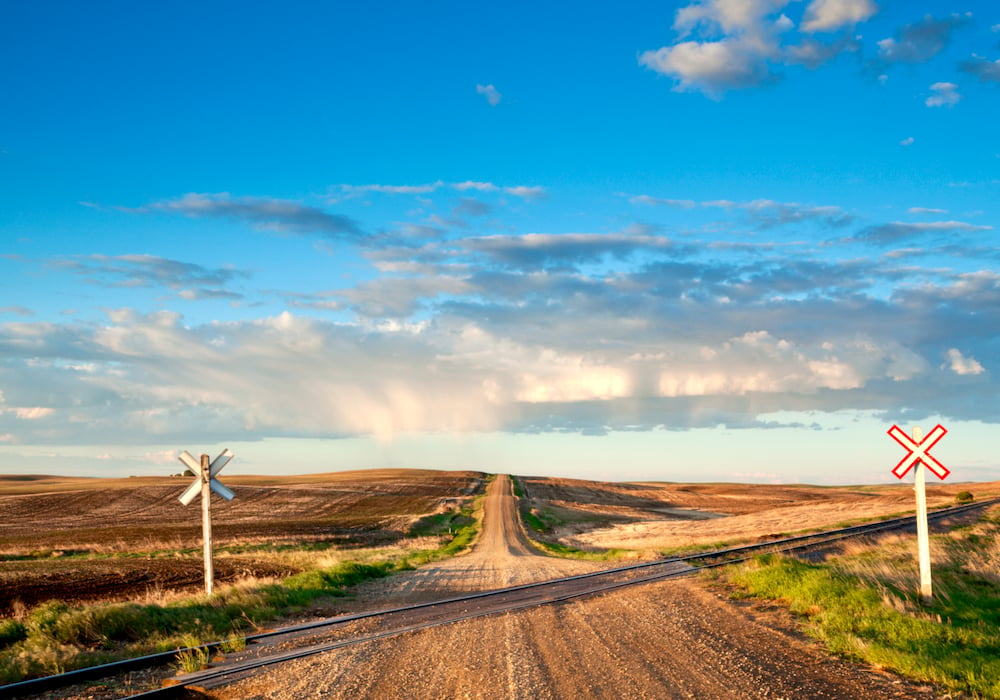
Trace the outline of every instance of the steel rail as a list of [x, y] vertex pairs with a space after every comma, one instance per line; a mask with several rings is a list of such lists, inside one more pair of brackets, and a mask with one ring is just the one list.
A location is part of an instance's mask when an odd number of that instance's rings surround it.
[[[498, 614], [600, 593], [623, 587], [689, 575], [700, 569], [725, 565], [748, 559], [752, 553], [764, 551], [785, 552], [816, 548], [845, 539], [914, 525], [916, 518], [914, 514], [875, 522], [745, 545], [639, 563], [560, 578], [410, 605], [334, 617], [249, 635], [245, 638], [248, 643], [270, 638], [320, 630], [360, 620], [473, 601], [582, 580], [609, 577], [672, 564], [695, 564], [697, 568], [659, 573], [600, 584], [578, 591], [513, 603], [508, 607], [467, 613], [409, 627], [385, 631], [369, 637], [354, 638], [291, 653], [248, 662], [255, 668], [356, 644], [481, 616]], [[183, 648], [0, 686], [0, 699], [22, 697], [120, 673], [172, 663], [178, 654], [185, 651], [202, 651], [213, 654], [224, 642], [220, 641], [195, 647]], [[970, 504], [939, 509], [928, 514], [929, 519], [936, 520], [1000, 503], [1000, 497]], [[144, 699], [178, 697], [191, 681], [131, 696]], [[234, 667], [223, 673], [229, 675], [239, 672]]]

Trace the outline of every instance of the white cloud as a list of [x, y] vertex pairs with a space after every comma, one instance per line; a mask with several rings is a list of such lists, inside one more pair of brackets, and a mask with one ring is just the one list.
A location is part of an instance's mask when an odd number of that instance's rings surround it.
[[760, 53], [755, 45], [738, 40], [724, 40], [716, 42], [698, 42], [690, 41], [641, 53], [639, 63], [659, 73], [674, 77], [679, 81], [675, 90], [680, 91], [698, 90], [715, 99], [719, 99], [727, 90], [756, 86], [772, 77], [765, 54]]
[[792, 202], [783, 202], [767, 199], [760, 199], [744, 202], [721, 200], [696, 202], [692, 200], [684, 200], [652, 197], [648, 195], [629, 196], [629, 202], [636, 205], [665, 206], [688, 209], [698, 207], [742, 211], [757, 227], [762, 229], [812, 220], [821, 221], [831, 226], [841, 226], [851, 222], [853, 218], [850, 214], [839, 207], [830, 205], [817, 206]]
[[914, 207], [908, 208], [908, 213], [922, 215], [939, 215], [946, 214], [948, 210], [936, 208]]
[[929, 107], [953, 106], [961, 100], [961, 96], [958, 92], [958, 84], [947, 82], [939, 82], [931, 85], [930, 88], [934, 94], [925, 100], [925, 104]]
[[546, 196], [546, 191], [544, 187], [538, 186], [516, 186], [512, 187], [505, 187], [503, 191], [526, 200], [534, 200]]
[[476, 84], [476, 91], [477, 93], [484, 96], [488, 103], [492, 106], [498, 105], [502, 99], [502, 95], [492, 84], [486, 85]]
[[901, 146], [907, 147], [912, 145], [915, 143], [915, 139], [912, 137], [907, 137], [899, 142]]
[[154, 452], [147, 452], [142, 456], [142, 461], [158, 465], [167, 465], [180, 464], [179, 459], [179, 452], [176, 450], [165, 450]]
[[705, 0], [680, 8], [675, 15], [674, 28], [680, 36], [673, 44], [640, 53], [639, 65], [677, 80], [676, 91], [699, 91], [718, 101], [729, 90], [749, 88], [773, 83], [781, 78], [781, 68], [790, 65], [803, 65], [810, 69], [816, 69], [842, 53], [859, 50], [859, 41], [840, 30], [868, 19], [878, 10], [870, 0], [815, 0], [807, 7], [801, 32], [807, 34], [838, 31], [835, 37], [823, 41], [794, 32], [795, 22], [781, 11], [789, 4], [789, 0]]
[[836, 30], [846, 26], [852, 26], [868, 19], [878, 11], [878, 7], [870, 0], [815, 0], [807, 7], [801, 30], [808, 32], [826, 32]]
[[947, 353], [950, 363], [949, 368], [955, 373], [959, 375], [977, 375], [982, 373], [986, 370], [978, 361], [971, 357], [965, 357], [957, 348], [950, 348]]
[[385, 185], [381, 184], [355, 185], [343, 184], [339, 186], [340, 190], [348, 194], [374, 192], [392, 194], [424, 194], [433, 192], [445, 184], [438, 180], [437, 182], [419, 185]]
[[17, 418], [23, 420], [36, 420], [52, 416], [55, 412], [54, 408], [46, 407], [17, 407], [9, 409], [13, 411]]
[[704, 26], [710, 30], [717, 26], [726, 34], [740, 33], [757, 34], [763, 32], [768, 24], [768, 16], [788, 4], [788, 0], [701, 0], [703, 1], [679, 9], [675, 16], [674, 28], [686, 35], [699, 26]]
[[484, 191], [494, 191], [500, 189], [494, 184], [489, 182], [463, 181], [465, 182], [455, 183], [451, 185], [455, 190], [464, 191], [471, 190]]
[[319, 208], [284, 199], [257, 197], [232, 197], [228, 192], [207, 194], [189, 193], [177, 199], [157, 202], [136, 210], [128, 210], [136, 213], [167, 212], [191, 217], [228, 219], [245, 223], [256, 229], [266, 229], [297, 234], [318, 234], [336, 238], [343, 237], [356, 237], [362, 235], [359, 225], [348, 217], [323, 211]]
[[686, 200], [663, 198], [658, 198], [647, 195], [639, 195], [629, 197], [629, 202], [633, 204], [639, 204], [652, 206], [659, 205], [690, 209], [697, 206], [697, 202], [690, 200]]

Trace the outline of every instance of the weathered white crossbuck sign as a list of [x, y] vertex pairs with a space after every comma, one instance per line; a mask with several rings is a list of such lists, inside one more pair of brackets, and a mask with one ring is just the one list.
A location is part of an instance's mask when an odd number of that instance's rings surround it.
[[210, 509], [211, 495], [213, 491], [227, 501], [232, 500], [235, 494], [215, 478], [235, 455], [227, 448], [210, 463], [208, 455], [202, 454], [199, 462], [187, 451], [182, 452], [179, 458], [195, 475], [195, 480], [179, 498], [183, 505], [189, 505], [199, 493], [202, 497], [203, 539], [206, 593], [210, 595], [213, 589], [214, 575], [212, 556], [212, 542]]
[[932, 588], [927, 511], [925, 488], [925, 473], [922, 465], [928, 467], [940, 480], [946, 478], [951, 472], [928, 452], [948, 432], [939, 423], [924, 437], [920, 427], [913, 427], [913, 439], [895, 424], [889, 429], [888, 434], [907, 450], [907, 455], [893, 468], [893, 474], [901, 479], [915, 466], [914, 486], [917, 508], [916, 521], [917, 525], [920, 575], [920, 594], [924, 602], [928, 604], [932, 602]]

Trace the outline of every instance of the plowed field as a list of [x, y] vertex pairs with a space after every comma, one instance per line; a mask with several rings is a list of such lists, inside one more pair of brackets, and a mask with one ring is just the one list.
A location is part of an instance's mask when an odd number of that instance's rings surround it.
[[[0, 615], [10, 614], [14, 606], [30, 606], [48, 599], [81, 600], [149, 598], [162, 592], [200, 588], [203, 584], [201, 545], [201, 509], [196, 503], [184, 508], [177, 499], [190, 482], [190, 478], [96, 480], [43, 477], [0, 477]], [[294, 573], [294, 569], [252, 552], [263, 547], [307, 544], [338, 547], [385, 546], [405, 540], [413, 523], [423, 516], [448, 509], [481, 488], [483, 475], [475, 472], [444, 472], [409, 470], [383, 470], [273, 479], [262, 477], [232, 477], [225, 480], [238, 496], [230, 503], [214, 496], [212, 510], [216, 581], [223, 583], [249, 577], [273, 577]]]

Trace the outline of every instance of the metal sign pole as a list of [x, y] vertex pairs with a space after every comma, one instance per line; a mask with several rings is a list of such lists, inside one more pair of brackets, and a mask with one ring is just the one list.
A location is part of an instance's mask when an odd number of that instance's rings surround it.
[[[927, 507], [925, 487], [926, 467], [918, 461], [915, 469], [914, 488], [916, 496], [917, 515], [916, 515], [918, 543], [920, 582], [920, 595], [925, 605], [933, 602]], [[923, 437], [921, 428], [916, 426], [912, 430], [914, 442], [919, 445]]]
[[212, 538], [210, 508], [211, 496], [211, 482], [210, 463], [208, 454], [202, 454], [200, 464], [201, 470], [201, 488], [202, 508], [204, 561], [206, 594], [211, 596], [213, 589], [214, 573], [212, 551]]

